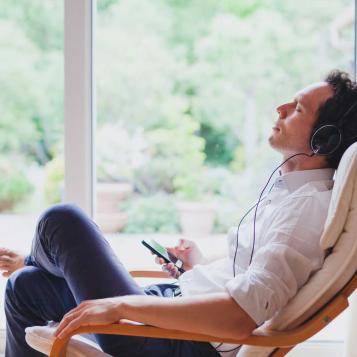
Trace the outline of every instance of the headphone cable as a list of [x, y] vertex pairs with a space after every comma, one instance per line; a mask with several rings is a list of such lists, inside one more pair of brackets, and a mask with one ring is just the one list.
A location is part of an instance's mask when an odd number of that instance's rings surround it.
[[241, 219], [239, 223], [237, 228], [236, 239], [236, 245], [235, 252], [233, 260], [233, 275], [235, 278], [236, 274], [235, 270], [236, 268], [236, 263], [235, 265], [236, 260], [239, 242], [239, 232], [240, 226], [246, 216], [255, 208], [253, 223], [253, 244], [250, 258], [249, 262], [249, 266], [251, 264], [254, 253], [255, 244], [256, 238], [256, 220], [258, 208], [260, 203], [262, 199], [262, 196], [275, 172], [281, 167], [288, 161], [297, 156], [302, 155], [306, 156], [311, 157], [315, 155], [314, 151], [312, 154], [300, 153], [295, 154], [289, 157], [285, 160], [278, 166], [271, 173], [267, 182], [263, 188], [259, 196], [257, 203], [252, 206], [244, 215]]

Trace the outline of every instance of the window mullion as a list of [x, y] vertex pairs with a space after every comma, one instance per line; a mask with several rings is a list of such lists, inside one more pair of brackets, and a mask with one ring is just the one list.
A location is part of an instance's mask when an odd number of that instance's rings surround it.
[[64, 61], [64, 77], [65, 89], [64, 97], [65, 155], [65, 193], [64, 198], [65, 202], [72, 202], [77, 204], [90, 215], [93, 216], [94, 197], [93, 192], [95, 179], [93, 149], [93, 131], [95, 119], [94, 103], [93, 62], [94, 0], [65, 0]]

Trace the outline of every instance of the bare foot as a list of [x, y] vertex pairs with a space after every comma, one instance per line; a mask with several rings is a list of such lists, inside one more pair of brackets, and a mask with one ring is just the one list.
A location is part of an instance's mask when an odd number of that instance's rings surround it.
[[25, 266], [24, 265], [25, 256], [24, 256], [9, 249], [5, 248], [0, 248], [0, 271], [2, 271], [2, 276], [7, 277], [8, 277], [15, 271]]

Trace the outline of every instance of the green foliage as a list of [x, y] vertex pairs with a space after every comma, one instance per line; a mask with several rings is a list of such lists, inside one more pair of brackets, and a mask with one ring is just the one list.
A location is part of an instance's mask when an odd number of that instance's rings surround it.
[[0, 162], [0, 207], [3, 206], [10, 208], [15, 204], [19, 202], [25, 198], [33, 189], [22, 168], [16, 167], [11, 160], [6, 160], [2, 159]]
[[230, 164], [230, 168], [234, 171], [232, 172], [243, 172], [246, 168], [247, 164], [245, 158], [245, 153], [244, 146], [238, 146], [234, 151], [233, 156], [234, 158]]
[[188, 172], [181, 176], [177, 176], [174, 181], [174, 183], [176, 190], [176, 195], [179, 199], [187, 201], [210, 201], [217, 196], [225, 196], [224, 188], [226, 181], [232, 176], [228, 170], [224, 169], [202, 167]]
[[58, 2], [45, 2], [36, 0], [29, 2], [21, 0], [15, 2], [5, 0], [0, 11], [0, 45], [2, 49], [2, 59], [0, 65], [0, 81], [2, 85], [0, 93], [0, 105], [1, 109], [0, 126], [0, 151], [4, 153], [15, 152], [20, 152], [28, 158], [34, 159], [41, 164], [45, 164], [52, 156], [53, 151], [62, 136], [63, 128], [62, 120], [63, 116], [63, 52], [63, 6]]
[[[236, 186], [241, 188], [238, 204], [253, 197], [262, 175], [256, 175], [270, 170], [273, 161], [268, 154], [266, 138], [275, 117], [274, 106], [289, 98], [303, 86], [317, 80], [331, 67], [352, 70], [353, 38], [353, 26], [346, 28], [344, 34], [346, 48], [335, 46], [331, 40], [331, 26], [351, 0], [327, 1], [219, 0], [98, 0], [96, 43], [97, 110], [98, 114], [97, 148], [98, 176], [100, 180], [132, 179], [140, 193], [151, 194], [158, 191], [174, 193], [193, 199], [209, 194], [222, 195], [229, 201], [229, 194], [224, 195], [229, 177], [223, 176], [212, 185], [208, 167], [216, 166], [228, 168], [240, 174]], [[0, 67], [0, 152], [4, 155], [16, 153], [43, 166], [63, 149], [63, 2], [36, 0], [3, 0], [0, 9], [0, 45], [2, 52]], [[63, 168], [56, 159], [47, 168], [46, 188], [50, 203], [59, 201], [59, 183], [63, 176]]]
[[190, 173], [199, 171], [203, 168], [203, 164], [205, 159], [204, 151], [204, 140], [196, 135], [199, 129], [199, 125], [190, 115], [174, 115], [174, 112], [163, 127], [147, 131], [146, 134], [148, 156], [144, 163], [135, 171], [135, 181], [136, 185], [141, 192], [148, 193], [152, 193], [158, 190], [162, 190], [168, 192], [173, 192], [177, 188], [176, 181]]
[[113, 182], [133, 179], [133, 172], [135, 168], [139, 166], [144, 159], [145, 141], [142, 130], [137, 130], [137, 132], [129, 133], [119, 121], [118, 123], [107, 123], [98, 128], [96, 138], [97, 150], [96, 154], [97, 168], [97, 179], [102, 182]]
[[101, 13], [107, 11], [113, 5], [120, 1], [121, 0], [97, 0], [97, 9], [99, 13]]
[[193, 172], [188, 172], [184, 175], [179, 176], [174, 179], [174, 183], [176, 190], [176, 194], [179, 199], [186, 201], [201, 201], [206, 199], [208, 194], [209, 194], [203, 184], [204, 178], [203, 174], [203, 170], [196, 170]]
[[143, 165], [137, 168], [134, 172], [133, 180], [136, 188], [140, 193], [145, 194], [152, 194], [158, 191], [162, 191], [168, 193], [174, 192], [173, 182], [175, 175], [175, 171], [172, 170], [172, 162], [165, 158], [152, 158], [151, 160], [147, 160]]
[[172, 196], [160, 194], [149, 196], [138, 196], [129, 200], [125, 203], [123, 205], [124, 210], [128, 213], [129, 220], [124, 230], [125, 233], [178, 233], [180, 229], [177, 216], [175, 203]]
[[63, 49], [63, 37], [64, 3], [61, 1], [51, 1], [31, 0], [30, 4], [27, 0], [16, 0], [15, 2], [10, 0], [2, 0], [0, 14], [0, 22], [1, 18], [12, 19], [16, 27], [21, 29], [25, 36], [39, 48], [44, 51], [59, 50]]
[[205, 147], [204, 151], [206, 156], [206, 161], [208, 164], [224, 166], [228, 165], [232, 161], [234, 157], [234, 150], [237, 144], [237, 139], [229, 132], [221, 130], [220, 131], [209, 125], [202, 122], [199, 134], [205, 139]]
[[61, 202], [61, 187], [64, 181], [64, 162], [63, 157], [59, 156], [49, 162], [48, 162], [45, 168], [45, 176], [44, 189], [45, 199], [48, 204], [53, 204]]

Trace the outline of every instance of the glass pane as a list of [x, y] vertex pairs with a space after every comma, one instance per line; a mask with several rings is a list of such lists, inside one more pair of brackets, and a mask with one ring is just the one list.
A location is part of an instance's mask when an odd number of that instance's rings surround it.
[[[354, 12], [352, 0], [327, 1], [272, 1], [150, 0], [98, 0], [98, 11], [96, 39], [97, 109], [96, 149], [98, 182], [96, 219], [125, 262], [132, 266], [153, 267], [152, 258], [139, 244], [141, 239], [150, 235], [165, 244], [174, 244], [181, 234], [195, 239], [205, 251], [223, 250], [225, 243], [225, 234], [230, 226], [237, 225], [239, 219], [259, 193], [280, 158], [268, 145], [267, 138], [277, 117], [275, 109], [277, 105], [290, 99], [296, 92], [310, 83], [319, 81], [334, 67], [353, 73]], [[343, 328], [334, 329], [333, 339], [343, 339]], [[126, 243], [137, 253], [129, 255]]]
[[[1, 2], [0, 17], [0, 46], [1, 50], [0, 73], [0, 105], [1, 109], [0, 120], [0, 247], [13, 248], [26, 255], [29, 251], [37, 217], [45, 207], [60, 200], [63, 187], [63, 47], [63, 2], [59, 0], [53, 1], [14, 1], [6, 0]], [[0, 328], [4, 328], [5, 322], [1, 305]], [[3, 293], [6, 279], [0, 278], [0, 293]]]

